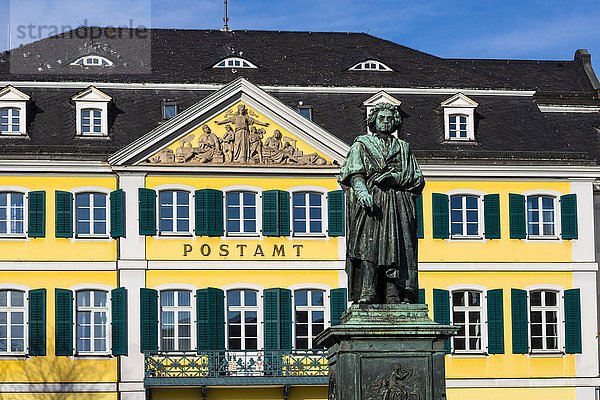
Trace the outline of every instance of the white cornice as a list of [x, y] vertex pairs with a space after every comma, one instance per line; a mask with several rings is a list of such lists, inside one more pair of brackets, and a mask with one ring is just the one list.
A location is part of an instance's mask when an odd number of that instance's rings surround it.
[[[441, 88], [364, 87], [350, 86], [346, 87], [326, 86], [286, 86], [258, 85], [262, 89], [269, 92], [280, 93], [316, 93], [339, 94], [361, 94], [372, 95], [381, 91], [396, 95], [437, 95], [442, 94], [453, 95], [460, 92], [466, 95], [497, 96], [521, 96], [530, 97], [535, 95], [536, 91], [527, 90], [481, 89]], [[83, 89], [93, 85], [99, 89], [132, 89], [198, 91], [216, 91], [226, 86], [226, 84], [201, 84], [167, 83], [122, 83], [100, 82], [46, 82], [24, 81], [1, 81], [0, 86], [10, 85], [25, 88]]]
[[6, 160], [0, 160], [0, 173], [21, 173], [25, 172], [48, 173], [77, 173], [112, 174], [113, 172], [108, 163], [100, 161], [83, 161], [61, 160], [29, 160], [25, 159], [13, 160]]
[[447, 178], [540, 178], [587, 178], [591, 181], [600, 178], [600, 166], [540, 165], [463, 165], [435, 164], [421, 164], [421, 168], [426, 178], [432, 177]]
[[541, 112], [548, 113], [560, 113], [564, 112], [569, 113], [600, 113], [600, 106], [580, 105], [565, 105], [543, 104], [538, 104], [538, 107]]

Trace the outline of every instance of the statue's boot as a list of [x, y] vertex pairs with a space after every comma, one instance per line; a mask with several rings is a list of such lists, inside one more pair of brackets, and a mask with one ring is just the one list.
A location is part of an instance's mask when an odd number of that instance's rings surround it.
[[374, 303], [376, 294], [375, 290], [376, 280], [376, 265], [370, 262], [366, 261], [362, 261], [361, 266], [361, 276], [362, 280], [361, 285], [361, 292], [360, 297], [358, 301], [359, 304], [370, 304]]
[[386, 304], [398, 304], [402, 302], [400, 298], [400, 290], [396, 280], [394, 280], [388, 279], [386, 283]]

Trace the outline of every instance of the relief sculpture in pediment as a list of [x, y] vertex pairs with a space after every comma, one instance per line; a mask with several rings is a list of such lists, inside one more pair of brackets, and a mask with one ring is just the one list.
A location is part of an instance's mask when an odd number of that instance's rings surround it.
[[[207, 123], [201, 126], [202, 132], [196, 141], [195, 133], [191, 133], [178, 141], [178, 147], [169, 146], [163, 149], [157, 154], [147, 161], [154, 164], [206, 164], [229, 165], [283, 165], [316, 166], [333, 165], [316, 152], [306, 154], [297, 147], [297, 139], [283, 135], [280, 129], [270, 129], [270, 123], [261, 121], [258, 115], [250, 110], [243, 104], [238, 104], [235, 113], [232, 109], [226, 112], [223, 119], [211, 121], [216, 130], [220, 131], [218, 137]], [[272, 132], [270, 136], [268, 131]]]

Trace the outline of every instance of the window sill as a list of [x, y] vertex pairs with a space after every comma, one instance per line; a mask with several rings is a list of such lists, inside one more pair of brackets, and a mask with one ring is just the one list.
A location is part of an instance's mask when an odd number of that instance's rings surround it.
[[0, 240], [5, 239], [11, 240], [16, 239], [27, 239], [27, 236], [24, 234], [0, 234]]
[[450, 240], [463, 241], [480, 241], [484, 240], [484, 237], [483, 236], [475, 235], [470, 236], [468, 235], [456, 235], [454, 236], [450, 236]]
[[29, 137], [27, 133], [19, 132], [13, 132], [9, 133], [0, 133], [0, 137], [19, 138], [29, 139]]
[[323, 238], [327, 237], [327, 235], [323, 233], [296, 233], [292, 234], [292, 237], [297, 238]]
[[170, 238], [187, 237], [191, 237], [194, 235], [190, 232], [160, 232], [158, 235], [159, 238]]
[[30, 358], [27, 354], [23, 353], [0, 353], [0, 360], [24, 360]]
[[256, 238], [260, 237], [260, 234], [258, 233], [252, 233], [236, 232], [232, 232], [230, 233], [226, 233], [225, 235], [226, 237], [235, 238]]
[[462, 144], [479, 145], [479, 142], [474, 139], [466, 138], [445, 138], [442, 142], [442, 144]]
[[82, 134], [80, 133], [76, 135], [75, 138], [88, 139], [93, 139], [110, 140], [110, 137], [106, 134], [105, 133], [99, 134]]
[[489, 356], [489, 354], [482, 352], [459, 352], [457, 353], [451, 353], [452, 358], [484, 358]]
[[550, 241], [554, 240], [556, 241], [561, 239], [557, 236], [536, 236], [530, 235], [525, 239], [535, 241], [543, 241], [550, 240]]
[[107, 235], [95, 235], [91, 234], [93, 235], [77, 235], [76, 234], [75, 239], [81, 239], [85, 240], [90, 239], [109, 239], [111, 238]]
[[113, 357], [112, 354], [108, 353], [74, 353], [74, 354], [71, 359], [109, 359]]
[[530, 352], [527, 356], [534, 358], [561, 358], [565, 356], [565, 353], [557, 350], [555, 351], [550, 351], [542, 352], [544, 351], [536, 352]]

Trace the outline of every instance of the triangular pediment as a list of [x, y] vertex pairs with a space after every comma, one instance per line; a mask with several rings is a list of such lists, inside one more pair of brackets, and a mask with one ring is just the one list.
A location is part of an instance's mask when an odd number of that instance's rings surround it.
[[445, 108], [445, 107], [462, 108], [476, 108], [479, 104], [462, 93], [458, 93], [451, 97], [440, 104], [440, 107]]
[[109, 158], [109, 162], [114, 165], [181, 166], [204, 166], [227, 167], [233, 166], [264, 167], [338, 167], [348, 150], [347, 145], [272, 96], [246, 80], [240, 78], [192, 106], [134, 142]]
[[8, 85], [1, 89], [0, 90], [0, 101], [28, 101], [31, 97], [22, 92], [11, 85]]
[[79, 101], [100, 102], [108, 102], [113, 99], [108, 95], [93, 86], [89, 86], [89, 87], [85, 89], [71, 97], [71, 101]]
[[386, 92], [382, 90], [363, 102], [363, 106], [364, 105], [368, 107], [373, 106], [379, 103], [389, 103], [399, 107], [402, 103], [401, 101], [392, 96]]

